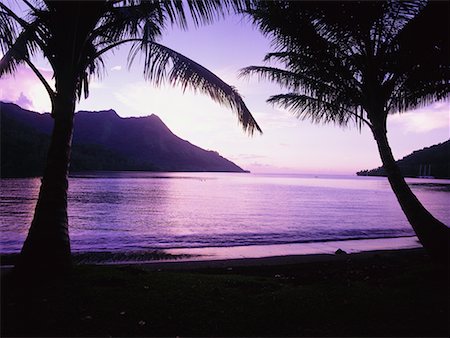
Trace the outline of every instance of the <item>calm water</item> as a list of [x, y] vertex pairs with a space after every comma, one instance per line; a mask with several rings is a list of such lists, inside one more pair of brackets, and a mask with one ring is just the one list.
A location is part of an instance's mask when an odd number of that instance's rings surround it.
[[[189, 248], [215, 246], [261, 245], [361, 238], [375, 238], [409, 236], [413, 233], [392, 192], [386, 179], [350, 176], [265, 175], [251, 174], [208, 173], [97, 173], [70, 178], [69, 204], [70, 230], [73, 251], [127, 251], [170, 248]], [[1, 184], [0, 211], [1, 226], [0, 252], [7, 253], [19, 251], [27, 233], [38, 193], [40, 179], [2, 179]], [[409, 179], [409, 183], [418, 197], [437, 218], [449, 225], [450, 180]]]

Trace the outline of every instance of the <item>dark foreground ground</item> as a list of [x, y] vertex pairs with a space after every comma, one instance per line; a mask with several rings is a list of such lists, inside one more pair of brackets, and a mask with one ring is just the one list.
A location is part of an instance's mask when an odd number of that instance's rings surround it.
[[420, 249], [399, 251], [346, 255], [296, 260], [278, 260], [275, 265], [263, 265], [266, 261], [253, 261], [253, 267], [242, 263], [238, 264], [186, 265], [158, 266], [161, 270], [152, 271], [156, 266], [77, 266], [71, 278], [40, 284], [33, 280], [19, 280], [11, 273], [2, 273], [1, 314], [2, 319], [1, 336], [257, 336], [449, 336], [449, 272], [447, 268], [432, 263]]

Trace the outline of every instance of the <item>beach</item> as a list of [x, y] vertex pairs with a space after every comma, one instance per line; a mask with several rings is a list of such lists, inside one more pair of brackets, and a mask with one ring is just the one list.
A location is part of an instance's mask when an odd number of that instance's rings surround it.
[[[0, 242], [2, 337], [51, 336], [65, 337], [230, 336], [448, 336], [449, 273], [447, 267], [435, 263], [426, 255], [398, 205], [384, 178], [327, 177], [323, 178], [293, 175], [173, 174], [165, 174], [164, 178], [150, 176], [136, 177], [128, 173], [116, 178], [100, 175], [90, 178], [72, 178], [69, 199], [70, 232], [74, 270], [68, 277], [55, 279], [44, 273], [25, 277], [16, 276], [13, 268], [32, 217], [38, 188], [38, 181], [33, 179], [4, 180], [2, 188], [2, 219], [4, 228]], [[431, 184], [418, 180], [413, 187], [434, 214], [448, 221], [448, 192], [437, 184]]]
[[137, 264], [91, 265], [77, 265], [69, 278], [55, 280], [39, 279], [46, 276], [36, 276], [35, 280], [21, 280], [9, 269], [2, 270], [2, 337], [13, 336], [448, 336], [448, 315], [449, 275], [447, 267], [432, 262], [421, 248], [374, 251], [344, 254], [289, 255], [270, 257], [212, 260], [166, 261]]

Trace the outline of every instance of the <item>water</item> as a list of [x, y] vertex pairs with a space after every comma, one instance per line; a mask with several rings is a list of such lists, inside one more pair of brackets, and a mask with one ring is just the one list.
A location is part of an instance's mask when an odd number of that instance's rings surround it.
[[[132, 251], [177, 248], [225, 247], [234, 246], [261, 245], [409, 236], [414, 234], [399, 206], [385, 178], [346, 176], [271, 175], [221, 173], [97, 173], [70, 177], [69, 202], [70, 232], [73, 251], [84, 252], [109, 251]], [[40, 182], [38, 178], [22, 179], [1, 179], [0, 213], [1, 223], [0, 253], [19, 252], [32, 218]], [[421, 202], [439, 219], [450, 225], [448, 206], [450, 194], [450, 180], [408, 179], [409, 183]]]

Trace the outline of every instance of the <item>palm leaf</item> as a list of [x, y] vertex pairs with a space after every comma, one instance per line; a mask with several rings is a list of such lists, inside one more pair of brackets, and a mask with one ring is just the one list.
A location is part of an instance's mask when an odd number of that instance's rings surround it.
[[[25, 63], [36, 50], [36, 44], [34, 40], [34, 32], [32, 27], [29, 28], [22, 31], [16, 39], [12, 43], [6, 39], [2, 39], [2, 49], [6, 51], [0, 61], [0, 76], [7, 74], [11, 74], [15, 72], [18, 66]], [[4, 36], [9, 33], [12, 40], [14, 38], [14, 34], [5, 32], [2, 28], [2, 36]]]
[[244, 130], [251, 134], [255, 131], [262, 132], [260, 128], [235, 88], [227, 84], [213, 73], [201, 65], [181, 54], [167, 47], [152, 41], [141, 42], [134, 45], [130, 52], [129, 63], [132, 63], [137, 53], [143, 49], [145, 56], [144, 76], [153, 83], [158, 86], [164, 83], [168, 83], [173, 86], [180, 85], [183, 91], [189, 89], [195, 92], [199, 91], [207, 95], [217, 102], [230, 108], [236, 113], [241, 124]]
[[95, 41], [98, 46], [130, 38], [143, 37], [148, 40], [153, 40], [161, 35], [167, 19], [171, 14], [165, 12], [158, 2], [149, 1], [127, 6], [119, 7], [110, 6], [106, 9], [95, 30], [92, 31], [90, 40]]
[[388, 108], [390, 113], [401, 112], [414, 108], [425, 106], [437, 100], [447, 99], [450, 92], [450, 46], [447, 26], [449, 17], [450, 6], [448, 2], [431, 2], [398, 33], [392, 41], [395, 48], [391, 52], [387, 70], [392, 73], [397, 75], [385, 84], [386, 93], [392, 93]]
[[[158, 86], [164, 81], [172, 85], [180, 85], [183, 91], [188, 89], [205, 93], [217, 102], [231, 108], [236, 114], [245, 131], [252, 133], [261, 130], [235, 88], [228, 85], [211, 72], [192, 60], [156, 42], [167, 25], [177, 25], [186, 29], [189, 14], [196, 25], [209, 22], [231, 11], [237, 11], [253, 1], [247, 0], [202, 0], [185, 2], [180, 0], [124, 0], [122, 1], [87, 2], [43, 1], [41, 5], [27, 4], [30, 9], [28, 21], [23, 20], [22, 32], [19, 36], [2, 21], [0, 25], [0, 34], [9, 38], [10, 43], [6, 47], [0, 70], [4, 72], [13, 72], [19, 63], [28, 60], [36, 43], [50, 63], [58, 81], [58, 74], [69, 69], [73, 72], [77, 98], [89, 95], [89, 82], [92, 76], [101, 76], [103, 68], [103, 54], [127, 42], [135, 42], [130, 51], [130, 64], [138, 52], [143, 53], [145, 59], [144, 76]], [[34, 37], [31, 30], [25, 28], [30, 27], [29, 18], [33, 18], [37, 22]], [[83, 21], [77, 19], [82, 14]], [[73, 37], [68, 40], [67, 36]]]
[[[244, 74], [252, 74], [276, 83], [294, 93], [271, 97], [270, 101], [295, 111], [303, 118], [308, 116], [313, 121], [336, 121], [340, 124], [353, 119], [343, 117], [343, 111], [369, 124], [364, 111], [372, 110], [370, 118], [385, 122], [384, 114], [398, 112], [426, 105], [434, 101], [447, 98], [450, 91], [450, 59], [448, 31], [449, 2], [427, 2], [423, 0], [401, 2], [395, 1], [363, 2], [293, 2], [273, 1], [256, 3], [247, 13], [263, 33], [271, 37], [275, 51], [267, 54], [264, 61], [274, 61], [284, 66], [284, 70], [271, 67], [252, 66], [245, 69]], [[312, 109], [308, 115], [299, 105]], [[318, 107], [319, 103], [324, 105], [323, 110]]]
[[239, 76], [244, 77], [248, 77], [254, 74], [260, 80], [266, 80], [277, 83], [279, 85], [283, 88], [288, 88], [291, 90], [304, 92], [308, 95], [315, 95], [319, 93], [323, 95], [336, 93], [339, 89], [328, 83], [324, 82], [320, 79], [311, 77], [303, 73], [273, 67], [261, 66], [249, 66], [241, 70]]
[[353, 119], [357, 122], [356, 113], [349, 110], [347, 106], [334, 103], [321, 98], [317, 98], [306, 95], [295, 93], [288, 93], [286, 94], [280, 94], [271, 96], [267, 101], [269, 103], [278, 105], [292, 112], [298, 118], [303, 120], [308, 119], [315, 123], [333, 123], [342, 126], [347, 125], [349, 121]]

